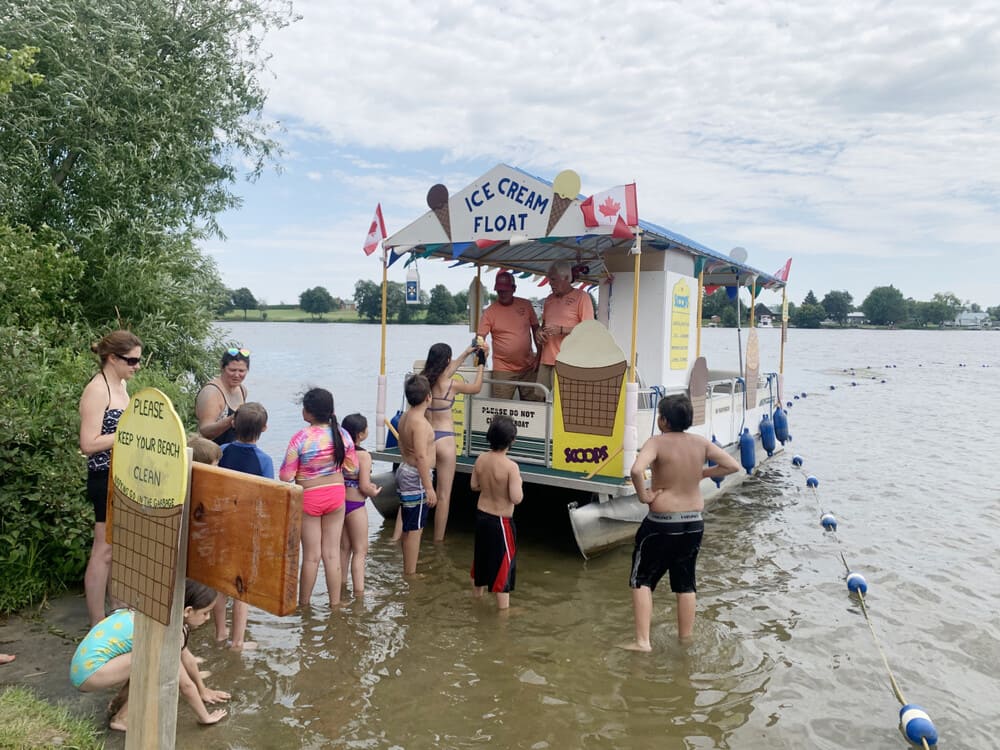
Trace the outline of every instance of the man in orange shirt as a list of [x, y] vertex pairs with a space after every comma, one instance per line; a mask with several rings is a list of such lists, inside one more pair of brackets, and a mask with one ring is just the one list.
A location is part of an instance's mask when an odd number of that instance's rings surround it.
[[588, 293], [572, 288], [572, 265], [567, 261], [557, 261], [550, 266], [547, 276], [552, 292], [545, 300], [543, 310], [543, 323], [536, 340], [541, 346], [540, 361], [537, 382], [552, 388], [555, 362], [563, 341], [576, 325], [582, 321], [594, 319], [593, 301]]
[[477, 333], [483, 337], [491, 335], [493, 360], [492, 379], [510, 381], [510, 383], [493, 383], [491, 394], [493, 398], [512, 399], [516, 388], [522, 400], [542, 400], [541, 392], [530, 386], [515, 386], [515, 383], [534, 383], [536, 378], [537, 356], [531, 347], [539, 329], [539, 321], [529, 300], [514, 297], [516, 286], [513, 274], [504, 271], [497, 274], [494, 288], [498, 299], [488, 307], [481, 318]]

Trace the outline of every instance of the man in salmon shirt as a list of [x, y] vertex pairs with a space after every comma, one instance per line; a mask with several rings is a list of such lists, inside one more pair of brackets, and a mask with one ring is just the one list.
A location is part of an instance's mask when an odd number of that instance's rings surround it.
[[576, 325], [582, 321], [594, 319], [593, 301], [588, 293], [572, 287], [573, 276], [572, 265], [567, 261], [557, 261], [550, 266], [547, 276], [552, 291], [545, 301], [543, 309], [543, 325], [538, 331], [537, 342], [541, 345], [540, 360], [537, 382], [552, 388], [555, 363], [563, 341]]
[[492, 383], [492, 398], [512, 399], [517, 389], [521, 400], [542, 400], [541, 391], [530, 386], [517, 386], [516, 383], [534, 383], [536, 379], [537, 356], [532, 347], [539, 329], [539, 321], [529, 300], [513, 296], [516, 286], [513, 274], [503, 271], [497, 274], [494, 289], [498, 298], [483, 313], [477, 332], [482, 338], [491, 335], [493, 360], [492, 379], [507, 381], [503, 383]]

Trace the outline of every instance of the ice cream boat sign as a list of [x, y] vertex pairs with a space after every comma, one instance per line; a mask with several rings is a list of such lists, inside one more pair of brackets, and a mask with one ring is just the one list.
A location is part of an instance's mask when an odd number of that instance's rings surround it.
[[420, 245], [431, 243], [490, 241], [508, 241], [518, 237], [533, 238], [608, 233], [608, 226], [587, 226], [584, 213], [579, 207], [582, 200], [579, 175], [570, 169], [559, 173], [551, 185], [507, 165], [498, 165], [455, 195], [450, 195], [446, 186], [436, 183], [427, 193], [428, 213], [386, 242], [389, 246]]

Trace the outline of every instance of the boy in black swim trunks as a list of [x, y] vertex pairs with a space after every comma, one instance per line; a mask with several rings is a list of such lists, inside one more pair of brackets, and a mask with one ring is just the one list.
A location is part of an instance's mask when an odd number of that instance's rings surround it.
[[[632, 590], [636, 640], [624, 648], [641, 651], [651, 651], [650, 632], [652, 609], [652, 593], [660, 579], [669, 570], [670, 589], [676, 594], [678, 637], [688, 639], [693, 631], [696, 600], [695, 568], [704, 528], [702, 517], [704, 502], [699, 486], [702, 478], [718, 478], [739, 471], [739, 463], [720, 447], [703, 437], [685, 433], [693, 421], [692, 403], [686, 395], [676, 394], [661, 399], [658, 406], [658, 426], [662, 434], [648, 438], [637, 456], [630, 472], [639, 500], [651, 508], [636, 535], [629, 583]], [[645, 472], [648, 467], [653, 471], [650, 487], [646, 487]], [[705, 465], [710, 460], [717, 464], [709, 468]]]
[[523, 500], [522, 480], [517, 464], [508, 457], [507, 453], [517, 434], [516, 426], [508, 416], [495, 416], [488, 429], [486, 436], [492, 450], [477, 457], [470, 481], [471, 490], [481, 492], [477, 505], [473, 567], [471, 571], [475, 597], [481, 597], [487, 589], [497, 595], [497, 607], [506, 610], [509, 606], [509, 592], [514, 589], [516, 565], [516, 532], [512, 519], [515, 506]]

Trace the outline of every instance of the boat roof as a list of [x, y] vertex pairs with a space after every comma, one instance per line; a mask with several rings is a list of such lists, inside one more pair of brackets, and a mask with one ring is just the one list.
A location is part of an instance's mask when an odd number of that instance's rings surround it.
[[[585, 227], [581, 211], [575, 209], [587, 196], [579, 195], [550, 234], [535, 237], [510, 232], [484, 231], [464, 231], [461, 220], [455, 220], [474, 208], [468, 199], [502, 175], [520, 175], [525, 185], [537, 190], [538, 195], [554, 196], [553, 182], [508, 165], [500, 164], [455, 195], [447, 198], [451, 226], [446, 229], [438, 211], [430, 210], [384, 241], [391, 264], [408, 253], [411, 257], [406, 263], [423, 258], [439, 258], [453, 261], [453, 267], [471, 265], [510, 270], [524, 276], [545, 276], [552, 262], [563, 260], [588, 267], [578, 278], [595, 283], [608, 274], [603, 258], [609, 253], [627, 253], [635, 243], [635, 238], [620, 238], [613, 236], [611, 226]], [[676, 251], [690, 255], [695, 259], [695, 274], [703, 270], [705, 286], [748, 286], [754, 283], [758, 288], [779, 289], [786, 285], [783, 280], [653, 222], [640, 218], [637, 225], [641, 238], [641, 252]], [[550, 198], [546, 197], [544, 201], [547, 210]]]

